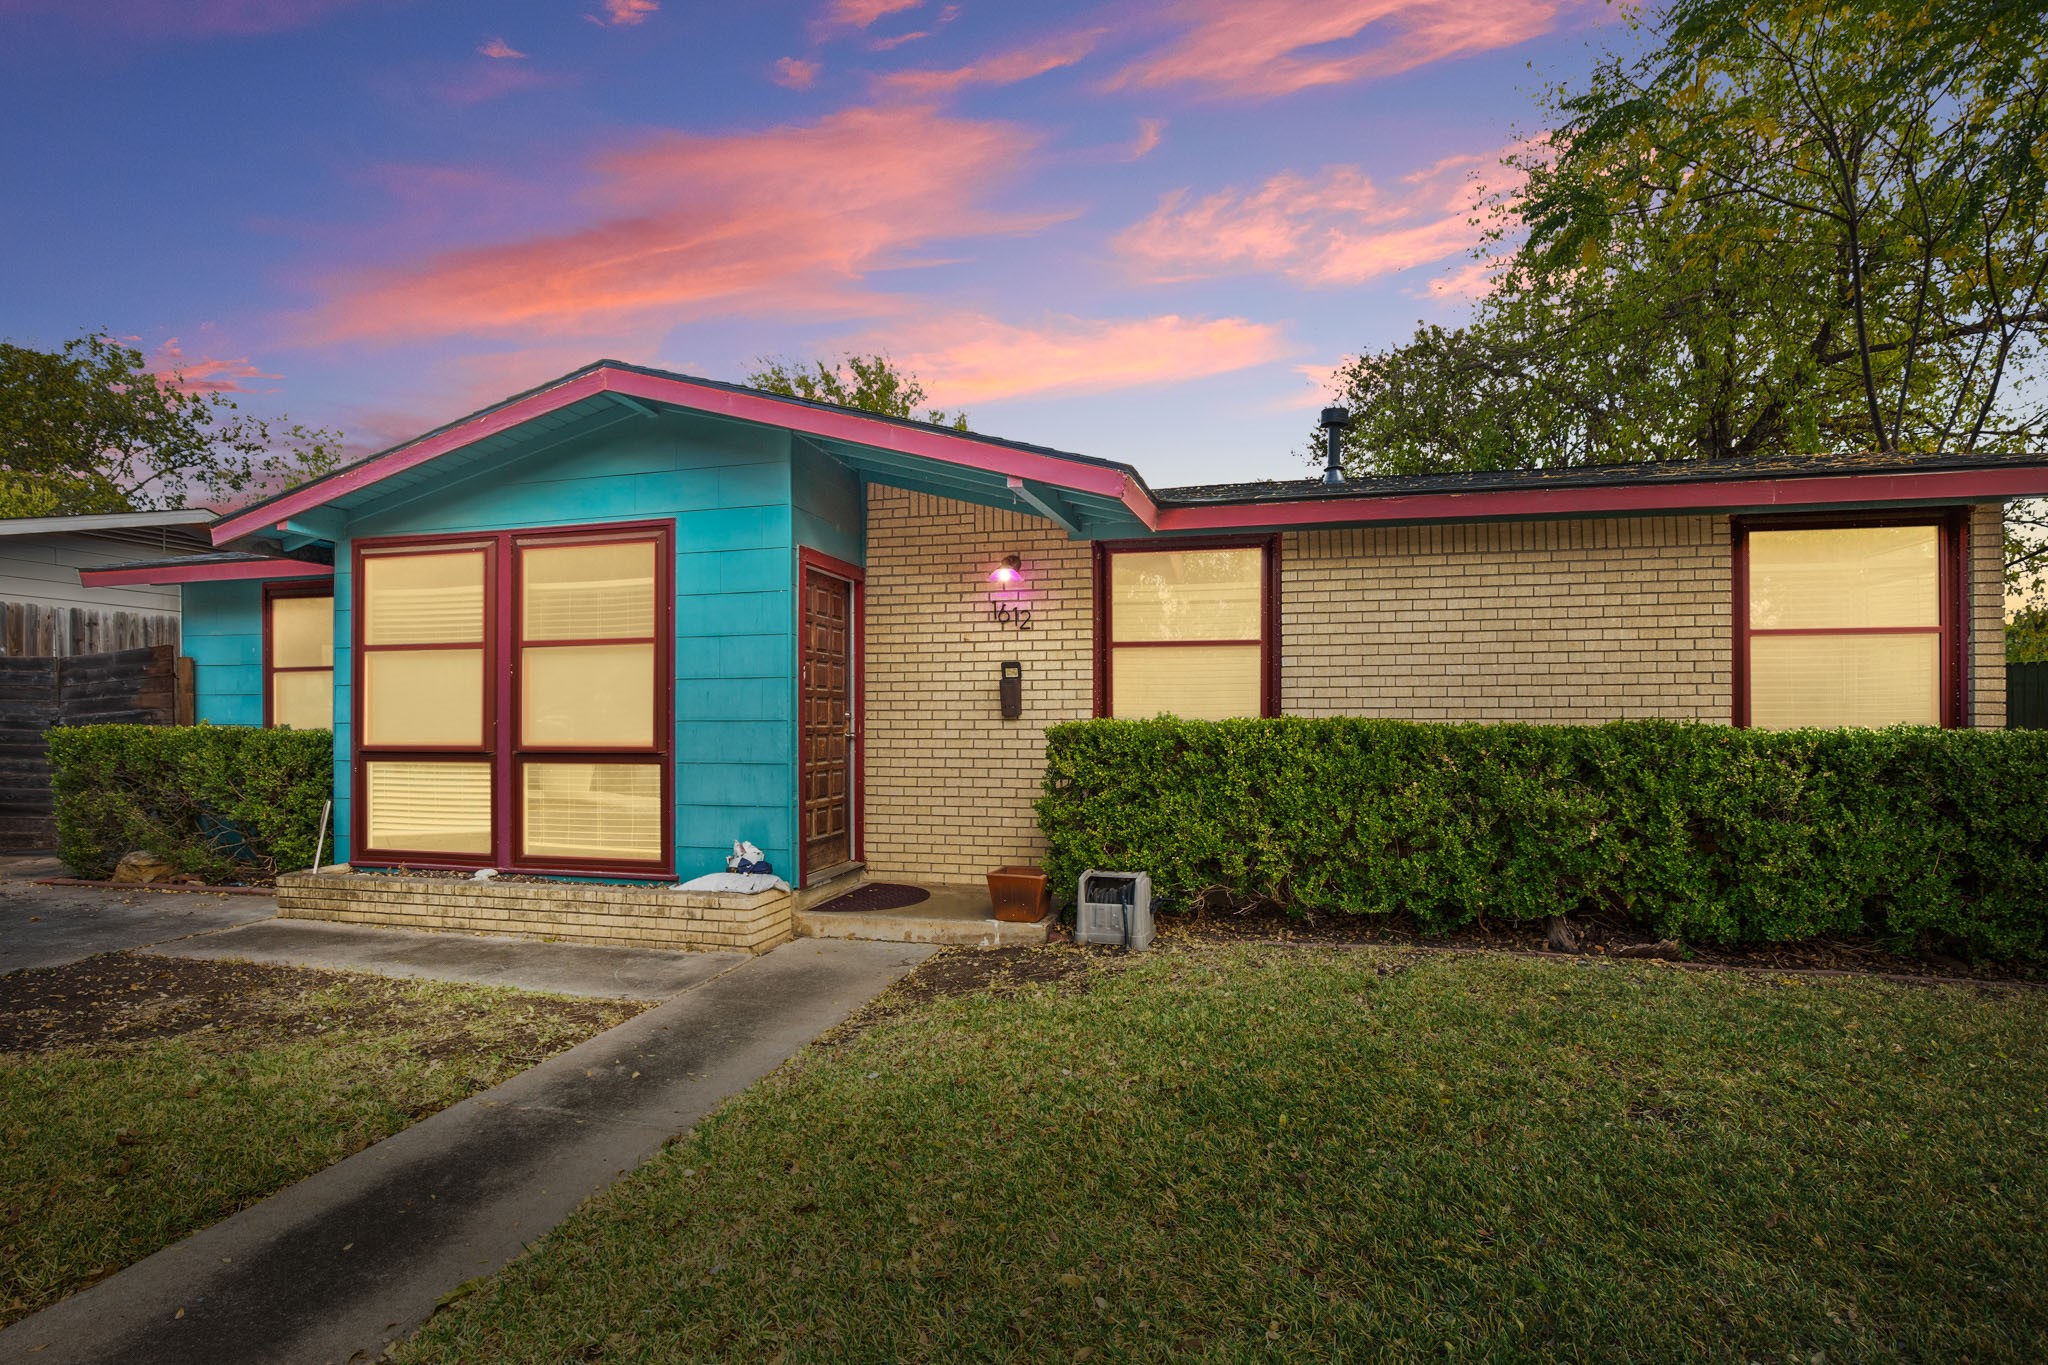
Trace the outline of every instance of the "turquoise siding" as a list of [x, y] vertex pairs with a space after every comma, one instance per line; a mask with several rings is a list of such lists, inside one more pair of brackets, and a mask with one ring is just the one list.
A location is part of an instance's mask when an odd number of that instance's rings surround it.
[[675, 414], [625, 421], [523, 459], [499, 464], [391, 507], [370, 509], [352, 519], [336, 548], [337, 816], [340, 856], [347, 857], [350, 788], [346, 758], [350, 743], [351, 544], [354, 538], [674, 519], [676, 542], [675, 828], [677, 871], [685, 878], [720, 869], [733, 839], [747, 838], [765, 849], [778, 871], [794, 874], [795, 683], [793, 641], [795, 532], [793, 523], [790, 442], [786, 432]]
[[195, 716], [199, 722], [226, 725], [259, 725], [263, 724], [261, 584], [254, 582], [213, 582], [182, 585], [182, 651], [194, 660]]
[[798, 441], [793, 451], [792, 499], [797, 543], [863, 568], [865, 519], [864, 495], [860, 480], [846, 467], [822, 455], [807, 444]]

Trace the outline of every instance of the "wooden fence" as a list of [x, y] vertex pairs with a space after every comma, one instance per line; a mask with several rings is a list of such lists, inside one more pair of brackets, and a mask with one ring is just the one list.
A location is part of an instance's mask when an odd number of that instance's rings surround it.
[[2017, 729], [2048, 729], [2048, 662], [2007, 663], [2007, 727]]
[[176, 647], [179, 643], [179, 616], [168, 614], [17, 602], [0, 602], [0, 656], [29, 659], [91, 655], [162, 645]]
[[192, 722], [191, 660], [179, 658], [174, 645], [163, 644], [104, 653], [57, 658], [0, 658], [0, 853], [52, 848], [56, 832], [44, 732], [52, 726], [103, 723], [175, 724]]

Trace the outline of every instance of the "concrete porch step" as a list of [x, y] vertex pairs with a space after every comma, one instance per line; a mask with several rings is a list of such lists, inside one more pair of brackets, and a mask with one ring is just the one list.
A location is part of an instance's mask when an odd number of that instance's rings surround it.
[[[792, 928], [798, 937], [916, 943], [987, 948], [1043, 945], [1058, 922], [1057, 912], [1036, 923], [1012, 923], [993, 920], [991, 900], [984, 888], [955, 886], [925, 886], [931, 896], [923, 902], [894, 911], [822, 912], [812, 907], [794, 910]], [[857, 883], [850, 879], [843, 885], [835, 884], [835, 891], [851, 891]]]

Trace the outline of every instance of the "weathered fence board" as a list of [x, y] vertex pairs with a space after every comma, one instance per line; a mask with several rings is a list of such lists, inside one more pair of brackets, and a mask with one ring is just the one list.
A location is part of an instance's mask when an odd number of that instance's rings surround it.
[[179, 645], [179, 619], [177, 615], [96, 608], [56, 606], [38, 603], [0, 602], [0, 656], [28, 658], [73, 657], [162, 645]]
[[2048, 662], [2007, 663], [2007, 727], [2019, 729], [2048, 729]]
[[105, 653], [43, 658], [0, 657], [0, 852], [48, 848], [55, 843], [55, 829], [45, 733], [50, 726], [102, 723], [171, 724], [190, 714], [190, 662], [179, 658], [174, 644], [160, 644]]

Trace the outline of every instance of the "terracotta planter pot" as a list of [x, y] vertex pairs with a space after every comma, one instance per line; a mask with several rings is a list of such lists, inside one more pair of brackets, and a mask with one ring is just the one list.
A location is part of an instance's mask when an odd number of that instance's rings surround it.
[[1035, 923], [1050, 914], [1050, 891], [1046, 874], [1037, 868], [1025, 866], [1007, 866], [988, 872], [987, 879], [995, 917], [999, 921], [1019, 923]]

